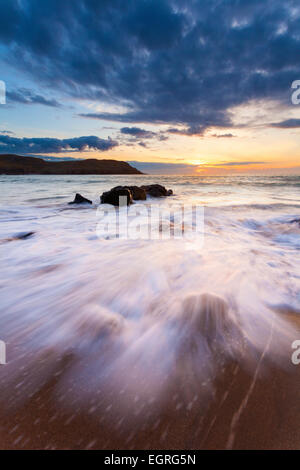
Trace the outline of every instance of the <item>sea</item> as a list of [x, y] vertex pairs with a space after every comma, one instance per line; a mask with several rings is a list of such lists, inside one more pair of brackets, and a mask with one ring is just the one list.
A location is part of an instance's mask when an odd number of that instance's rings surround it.
[[[300, 176], [177, 176], [131, 175], [126, 176], [54, 175], [10, 176], [0, 175], [0, 339], [6, 346], [6, 366], [0, 365], [2, 392], [8, 407], [28, 399], [55, 375], [57, 399], [67, 406], [89, 406], [97, 414], [98, 398], [105, 396], [107, 413], [113, 413], [115, 403], [122, 408], [121, 417], [134, 408], [136, 420], [151, 408], [153, 413], [160, 400], [167, 400], [170, 384], [180, 383], [179, 406], [191, 411], [194, 401], [212, 396], [215, 382], [230, 360], [249, 370], [254, 369], [265, 354], [283, 368], [291, 359], [282, 355], [281, 341], [299, 339], [287, 317], [300, 315]], [[171, 197], [138, 201], [129, 208], [100, 205], [100, 194], [117, 185], [142, 185], [156, 183], [174, 191]], [[92, 201], [92, 205], [69, 205], [77, 192]], [[183, 208], [189, 214], [198, 215], [182, 222]], [[275, 328], [277, 340], [270, 347]], [[159, 229], [149, 229], [150, 222]]]

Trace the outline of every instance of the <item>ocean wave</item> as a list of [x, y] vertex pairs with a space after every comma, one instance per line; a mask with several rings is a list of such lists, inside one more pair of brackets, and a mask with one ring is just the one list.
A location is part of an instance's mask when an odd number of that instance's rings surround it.
[[[0, 254], [2, 263], [0, 283], [1, 307], [0, 324], [1, 338], [9, 344], [9, 363], [3, 372], [6, 383], [14, 386], [1, 387], [2, 397], [12, 408], [39, 390], [55, 376], [55, 392], [66, 408], [70, 402], [83, 407], [101, 393], [101, 409], [117, 404], [120, 409], [110, 412], [125, 416], [133, 409], [137, 409], [137, 422], [143, 415], [143, 409], [155, 414], [177, 393], [173, 406], [191, 410], [195, 399], [200, 407], [213, 400], [216, 383], [221, 379], [228, 364], [236, 364], [246, 374], [255, 370], [262, 355], [267, 358], [267, 363], [283, 369], [290, 364], [290, 340], [296, 336], [293, 325], [276, 305], [298, 305], [300, 286], [298, 251], [300, 227], [291, 221], [298, 218], [299, 198], [296, 190], [290, 204], [274, 203], [272, 198], [278, 189], [272, 191], [230, 188], [231, 205], [224, 206], [224, 196], [216, 186], [213, 204], [204, 209], [204, 245], [198, 237], [191, 240], [107, 239], [97, 233], [97, 204], [85, 209], [71, 208], [61, 201], [38, 206], [27, 200], [38, 199], [41, 189], [47, 192], [47, 197], [64, 197], [67, 190], [56, 181], [70, 181], [70, 195], [92, 178], [34, 178], [36, 186], [24, 177], [12, 185], [4, 182], [0, 239], [13, 238], [15, 234], [35, 232], [34, 236], [0, 244]], [[179, 178], [166, 178], [176, 197], [148, 202], [164, 208], [179, 202], [191, 207], [197, 197], [202, 200], [203, 188], [188, 195], [182, 194]], [[102, 191], [117, 184], [120, 178], [109, 176], [103, 188], [97, 179], [86, 188], [85, 195], [95, 201]], [[22, 381], [22, 394], [17, 393]], [[262, 375], [268, 371], [259, 369]]]

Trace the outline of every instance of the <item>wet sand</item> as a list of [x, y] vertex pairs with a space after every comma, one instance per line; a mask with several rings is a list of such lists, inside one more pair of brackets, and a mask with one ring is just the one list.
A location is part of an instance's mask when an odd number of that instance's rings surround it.
[[[104, 387], [89, 396], [85, 403], [79, 398], [85, 386], [83, 377], [79, 377], [72, 390], [63, 390], [60, 385], [73, 360], [72, 353], [67, 353], [57, 362], [48, 359], [53, 368], [46, 381], [40, 385], [32, 396], [27, 396], [28, 385], [35, 377], [39, 377], [43, 363], [36, 363], [36, 370], [23, 370], [23, 378], [18, 377], [18, 383], [8, 385], [3, 373], [8, 377], [10, 368], [14, 367], [14, 362], [0, 368], [1, 378], [0, 445], [1, 449], [206, 449], [298, 449], [300, 444], [300, 403], [299, 399], [300, 381], [300, 367], [291, 363], [292, 350], [288, 341], [283, 356], [287, 358], [284, 367], [274, 365], [268, 354], [273, 342], [278, 341], [277, 333], [271, 332], [264, 350], [256, 359], [256, 363], [251, 373], [239, 363], [228, 363], [220, 375], [215, 379], [213, 390], [202, 394], [205, 384], [195, 381], [198, 392], [190, 399], [187, 394], [186, 376], [177, 373], [167, 378], [167, 390], [162, 400], [141, 405], [141, 397], [131, 397], [126, 413], [118, 400], [121, 391]], [[300, 323], [298, 315], [289, 314], [285, 316], [295, 327], [296, 339], [300, 339]], [[17, 397], [22, 397], [21, 403]]]

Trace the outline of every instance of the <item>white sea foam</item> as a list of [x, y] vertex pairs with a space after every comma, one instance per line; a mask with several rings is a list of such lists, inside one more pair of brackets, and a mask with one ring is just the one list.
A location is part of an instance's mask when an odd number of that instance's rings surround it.
[[[300, 229], [297, 223], [290, 223], [299, 216], [300, 178], [195, 178], [134, 176], [127, 177], [55, 176], [1, 177], [0, 240], [1, 263], [0, 286], [1, 307], [0, 322], [0, 339], [7, 343], [7, 365], [3, 376], [21, 382], [18, 377], [25, 368], [33, 380], [27, 381], [26, 390], [14, 396], [12, 402], [31, 393], [56, 370], [57, 360], [70, 354], [72, 358], [67, 371], [58, 382], [57, 393], [63, 396], [63, 390], [76, 390], [77, 397], [93, 396], [99, 389], [116, 395], [116, 400], [126, 406], [129, 400], [148, 404], [165, 398], [171, 383], [184, 383], [187, 406], [196, 394], [213, 393], [213, 382], [229, 359], [250, 368], [264, 348], [272, 329], [277, 329], [279, 341], [269, 350], [270, 358], [283, 366], [288, 359], [282, 356], [282, 345], [292, 334], [292, 328], [285, 320], [282, 310], [300, 312], [299, 238]], [[131, 184], [158, 182], [173, 189], [174, 197], [150, 202], [166, 207], [171, 204], [205, 205], [204, 245], [198, 240], [120, 240], [97, 236], [97, 207], [101, 191], [125, 182]], [[76, 191], [93, 200], [93, 205], [86, 208], [68, 206]], [[17, 233], [34, 232], [34, 236], [18, 240]], [[278, 186], [282, 202], [278, 205]]]

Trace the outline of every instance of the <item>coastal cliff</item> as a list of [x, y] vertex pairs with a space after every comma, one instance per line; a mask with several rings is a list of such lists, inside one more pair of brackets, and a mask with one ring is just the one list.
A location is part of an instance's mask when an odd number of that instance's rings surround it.
[[54, 174], [56, 175], [60, 174], [64, 175], [69, 174], [75, 175], [92, 174], [117, 174], [142, 174], [141, 172], [127, 163], [122, 161], [104, 159], [100, 160], [96, 159], [74, 160], [68, 161], [47, 161], [40, 158], [19, 156], [12, 154], [4, 154], [0, 156], [0, 174], [16, 175], [29, 174]]

